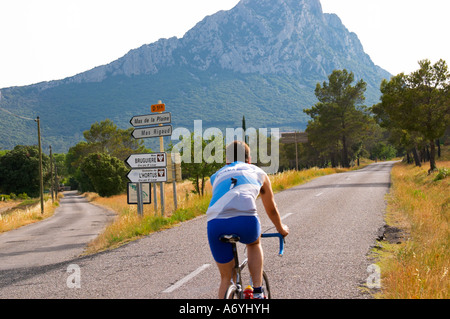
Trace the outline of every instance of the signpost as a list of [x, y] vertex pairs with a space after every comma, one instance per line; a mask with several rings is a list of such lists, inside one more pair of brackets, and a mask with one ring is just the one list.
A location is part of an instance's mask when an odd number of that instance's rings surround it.
[[[171, 158], [164, 152], [164, 147], [163, 136], [172, 136], [172, 125], [163, 125], [171, 123], [171, 113], [165, 113], [165, 105], [160, 100], [157, 104], [151, 105], [151, 112], [155, 114], [135, 116], [131, 118], [130, 123], [135, 128], [131, 134], [135, 139], [152, 138], [160, 137], [160, 153], [144, 154], [134, 154], [128, 157], [126, 163], [133, 169], [128, 173], [127, 177], [131, 182], [136, 184], [138, 211], [140, 206], [142, 206], [142, 188], [145, 183], [160, 183], [161, 205], [162, 216], [164, 213], [164, 192], [163, 183], [169, 180], [174, 182], [174, 202], [176, 199], [176, 193], [175, 183], [177, 178], [181, 178], [181, 166], [172, 166]], [[154, 197], [155, 213], [157, 210], [156, 187], [154, 187]]]
[[304, 143], [308, 142], [308, 134], [305, 132], [290, 132], [288, 133], [281, 133], [280, 143], [286, 144], [297, 143]]
[[[151, 112], [154, 113], [160, 113], [165, 112], [165, 104], [162, 103], [162, 101], [158, 101], [158, 104], [154, 105], [151, 106]], [[165, 207], [165, 203], [164, 188], [163, 183], [160, 183], [160, 188], [161, 208], [161, 215], [164, 215]], [[163, 135], [161, 134], [159, 138], [160, 142], [160, 152], [164, 152], [164, 144]], [[170, 136], [172, 133], [172, 129], [170, 129]], [[161, 124], [159, 124], [159, 128], [160, 127], [164, 126]], [[156, 195], [156, 187], [155, 189], [155, 197]], [[156, 210], [156, 205], [155, 207], [155, 212]]]

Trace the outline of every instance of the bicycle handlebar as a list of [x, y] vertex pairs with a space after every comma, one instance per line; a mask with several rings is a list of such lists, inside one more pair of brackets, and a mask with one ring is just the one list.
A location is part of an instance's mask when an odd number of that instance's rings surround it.
[[284, 252], [284, 243], [285, 241], [283, 236], [279, 233], [264, 233], [260, 235], [262, 236], [261, 237], [269, 238], [270, 237], [278, 237], [279, 239], [280, 246], [279, 247], [279, 256], [283, 256]]

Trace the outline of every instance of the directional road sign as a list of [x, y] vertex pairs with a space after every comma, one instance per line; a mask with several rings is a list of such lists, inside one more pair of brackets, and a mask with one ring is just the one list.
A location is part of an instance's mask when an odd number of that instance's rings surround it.
[[139, 128], [134, 130], [132, 134], [132, 135], [135, 139], [150, 138], [165, 136], [171, 136], [172, 134], [172, 126], [170, 125], [162, 125], [164, 126], [159, 126], [144, 128]]
[[131, 125], [135, 127], [148, 126], [153, 125], [166, 124], [171, 123], [171, 113], [160, 113], [155, 114], [137, 116], [134, 116], [130, 121]]
[[156, 168], [152, 169], [134, 169], [129, 172], [127, 176], [127, 177], [131, 182], [136, 183], [151, 183], [166, 182], [167, 180], [167, 169], [165, 168]]
[[166, 153], [151, 153], [149, 154], [132, 154], [127, 158], [126, 163], [132, 168], [163, 168], [167, 166], [167, 158]]
[[297, 143], [304, 143], [308, 142], [308, 134], [305, 132], [294, 132], [290, 133], [281, 133], [281, 136], [280, 143], [286, 144]]

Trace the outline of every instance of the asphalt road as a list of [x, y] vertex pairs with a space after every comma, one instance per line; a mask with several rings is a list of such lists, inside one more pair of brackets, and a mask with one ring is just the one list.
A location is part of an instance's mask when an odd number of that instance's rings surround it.
[[54, 216], [43, 221], [28, 225], [15, 230], [0, 235], [0, 270], [32, 269], [36, 267], [54, 264], [55, 263], [73, 259], [83, 253], [87, 243], [96, 237], [104, 228], [106, 224], [116, 215], [112, 212], [91, 204], [84, 197], [77, 195], [76, 191], [64, 192], [64, 196], [60, 201], [60, 206], [56, 210]]
[[[68, 230], [62, 231], [50, 222], [45, 231], [53, 240], [34, 243], [32, 247], [25, 247], [24, 241], [33, 240], [35, 235], [43, 232], [39, 225], [27, 228], [26, 237], [18, 237], [13, 232], [0, 236], [0, 298], [97, 298], [206, 299], [215, 298], [219, 282], [217, 269], [209, 251], [206, 235], [206, 218], [202, 216], [171, 229], [156, 233], [115, 250], [81, 258], [74, 257], [84, 248], [79, 240], [84, 241], [93, 237], [95, 231], [88, 229], [85, 235], [75, 235]], [[265, 258], [265, 269], [270, 279], [273, 297], [282, 299], [315, 298], [334, 298], [357, 299], [371, 297], [361, 291], [360, 286], [365, 283], [369, 275], [367, 268], [371, 263], [368, 254], [376, 242], [378, 231], [384, 224], [385, 194], [389, 191], [392, 162], [372, 164], [361, 170], [321, 177], [309, 183], [278, 193], [276, 200], [284, 221], [290, 228], [291, 234], [286, 238], [285, 256], [277, 257], [278, 243], [272, 238], [263, 239]], [[80, 215], [87, 215], [73, 206], [69, 199], [67, 203], [62, 203], [61, 207], [68, 215], [59, 212], [53, 219], [58, 217], [70, 219], [76, 209]], [[47, 257], [46, 253], [55, 250], [64, 251], [64, 259], [57, 260]], [[271, 225], [259, 201], [263, 230], [269, 229]], [[25, 256], [32, 256], [33, 262], [25, 261]], [[99, 221], [101, 214], [92, 219]], [[63, 237], [72, 241], [63, 241]]]

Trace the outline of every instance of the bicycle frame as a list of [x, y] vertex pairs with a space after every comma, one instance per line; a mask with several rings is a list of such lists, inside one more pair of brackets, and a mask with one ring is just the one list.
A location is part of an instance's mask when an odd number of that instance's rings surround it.
[[[241, 265], [239, 263], [237, 250], [237, 246], [236, 243], [232, 243], [233, 249], [234, 258], [235, 262], [235, 266], [233, 270], [233, 275], [231, 281], [231, 283], [235, 285], [236, 286], [239, 299], [243, 299], [243, 286], [241, 273], [242, 271], [246, 266], [248, 262], [248, 258], [245, 258]], [[234, 275], [236, 278], [234, 282], [233, 280]]]
[[[237, 248], [237, 243], [241, 239], [235, 235], [225, 235], [219, 239], [224, 242], [231, 243], [232, 245], [233, 252], [235, 264], [232, 275], [231, 284], [235, 286], [235, 292], [240, 300], [244, 298], [243, 294], [242, 271], [246, 266], [248, 262], [248, 258], [245, 258], [241, 265], [239, 262]], [[278, 237], [280, 242], [279, 251], [279, 256], [282, 256], [284, 252], [284, 238], [281, 234], [277, 233], [265, 233], [260, 236], [264, 238], [273, 237]], [[267, 282], [267, 277], [263, 271], [263, 276]], [[250, 285], [252, 285], [252, 280], [250, 275]], [[270, 295], [270, 291], [266, 292]], [[236, 278], [233, 280], [234, 276]]]

